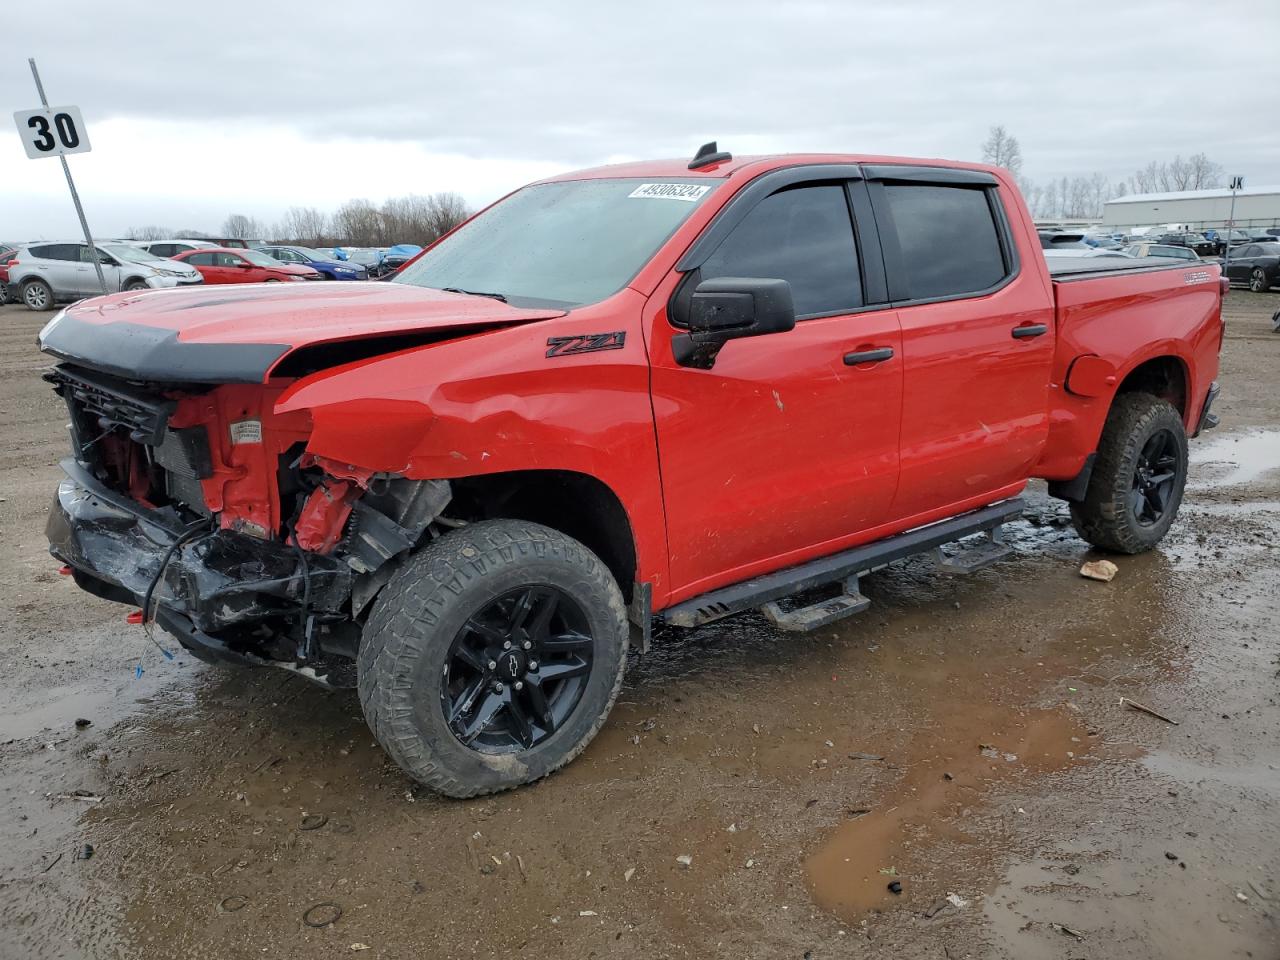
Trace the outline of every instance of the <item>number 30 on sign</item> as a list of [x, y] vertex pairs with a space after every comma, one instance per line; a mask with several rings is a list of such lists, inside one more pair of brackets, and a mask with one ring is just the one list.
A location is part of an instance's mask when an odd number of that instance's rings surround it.
[[14, 112], [14, 118], [29, 158], [49, 157], [89, 152], [90, 148], [88, 136], [78, 106], [63, 106], [44, 109]]

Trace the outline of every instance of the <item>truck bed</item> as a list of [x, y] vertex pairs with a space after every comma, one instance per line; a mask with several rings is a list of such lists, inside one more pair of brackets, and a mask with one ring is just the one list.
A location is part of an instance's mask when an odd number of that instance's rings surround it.
[[[1062, 282], [1100, 277], [1166, 270], [1195, 268], [1200, 265], [1193, 261], [1167, 257], [1149, 257], [1139, 258], [1105, 257], [1066, 258], [1046, 257], [1051, 280]], [[1211, 260], [1200, 262], [1206, 266], [1218, 263]]]

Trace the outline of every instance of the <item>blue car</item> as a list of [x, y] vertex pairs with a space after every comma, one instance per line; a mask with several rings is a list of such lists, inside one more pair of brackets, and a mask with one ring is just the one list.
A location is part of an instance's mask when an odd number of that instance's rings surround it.
[[259, 247], [262, 252], [279, 261], [286, 263], [308, 266], [314, 269], [330, 280], [369, 280], [368, 271], [360, 264], [338, 260], [332, 252], [326, 252], [299, 246], [278, 246], [273, 245]]

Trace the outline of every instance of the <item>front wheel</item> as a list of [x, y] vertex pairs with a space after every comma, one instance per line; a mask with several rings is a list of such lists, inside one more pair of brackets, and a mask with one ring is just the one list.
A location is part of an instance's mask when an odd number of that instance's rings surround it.
[[149, 288], [146, 282], [141, 280], [133, 280], [126, 284], [124, 288], [125, 292], [136, 292], [149, 289]]
[[629, 631], [621, 591], [605, 565], [581, 543], [553, 529], [529, 522], [497, 520], [472, 524], [441, 537], [420, 550], [391, 579], [377, 599], [363, 634], [357, 662], [359, 696], [368, 722], [380, 744], [408, 775], [446, 796], [468, 797], [512, 788], [544, 777], [578, 756], [602, 726], [621, 687]]
[[1149, 550], [1166, 535], [1180, 507], [1188, 471], [1188, 449], [1186, 431], [1180, 415], [1170, 403], [1147, 393], [1129, 393], [1117, 397], [1107, 418], [1084, 501], [1070, 506], [1073, 523], [1080, 536], [1095, 546], [1118, 553], [1135, 554]]
[[23, 302], [31, 311], [45, 311], [51, 309], [54, 305], [54, 295], [50, 286], [41, 280], [29, 280], [22, 286], [21, 293]]
[[1249, 289], [1254, 292], [1264, 292], [1269, 289], [1270, 284], [1264, 270], [1260, 268], [1256, 268], [1251, 272], [1249, 284]]

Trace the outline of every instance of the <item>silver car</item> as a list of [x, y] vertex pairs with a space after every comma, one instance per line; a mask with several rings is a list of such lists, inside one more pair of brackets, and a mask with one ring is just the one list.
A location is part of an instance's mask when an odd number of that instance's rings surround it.
[[[14, 254], [9, 271], [11, 287], [30, 310], [50, 310], [56, 302], [77, 300], [102, 293], [88, 245], [82, 242], [40, 242], [24, 245]], [[201, 283], [203, 279], [199, 271], [187, 264], [161, 258], [126, 243], [105, 241], [96, 244], [108, 292], [130, 291], [185, 286]]]

